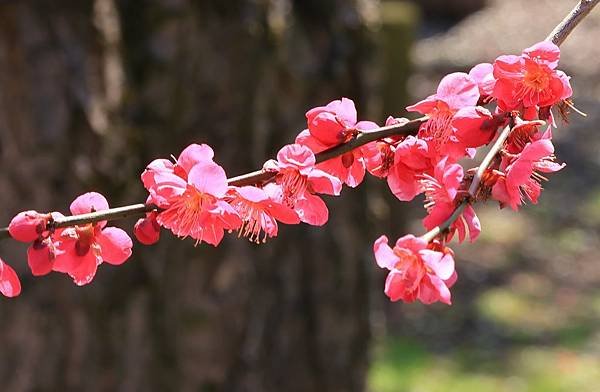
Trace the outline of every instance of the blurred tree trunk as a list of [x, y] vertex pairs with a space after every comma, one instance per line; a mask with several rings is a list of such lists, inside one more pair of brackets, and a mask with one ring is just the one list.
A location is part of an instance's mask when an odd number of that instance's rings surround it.
[[[22, 209], [67, 211], [68, 203], [77, 195], [93, 189], [104, 193], [115, 206], [145, 199], [138, 175], [152, 158], [176, 155], [190, 142], [207, 143], [214, 147], [217, 161], [233, 176], [258, 167], [304, 127], [304, 110], [341, 96], [353, 97], [363, 118], [370, 95], [371, 37], [367, 22], [374, 10], [375, 1], [295, 0], [218, 0], [92, 1], [6, 1], [0, 4], [0, 180], [4, 208], [0, 213], [1, 223]], [[367, 197], [361, 189], [329, 202], [331, 213], [327, 228], [283, 227], [279, 238], [262, 247], [229, 237], [217, 248], [169, 238], [168, 232], [157, 246], [144, 248], [137, 243], [132, 260], [118, 268], [102, 265], [93, 284], [77, 289], [65, 275], [53, 274], [34, 281], [26, 268], [24, 247], [7, 240], [1, 244], [1, 255], [23, 275], [24, 292], [19, 299], [0, 303], [0, 374], [4, 391], [45, 390], [150, 390], [347, 391], [363, 389], [369, 338], [369, 275], [371, 234], [367, 222]], [[117, 223], [127, 229], [134, 221]]]

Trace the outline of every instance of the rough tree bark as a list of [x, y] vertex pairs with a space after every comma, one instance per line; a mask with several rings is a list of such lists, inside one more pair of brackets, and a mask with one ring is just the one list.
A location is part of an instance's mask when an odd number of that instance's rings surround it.
[[[66, 211], [69, 201], [84, 191], [99, 190], [115, 205], [142, 201], [145, 195], [138, 176], [145, 164], [155, 157], [168, 157], [192, 142], [206, 142], [215, 148], [217, 159], [233, 176], [257, 167], [302, 129], [305, 109], [343, 95], [353, 97], [362, 109], [370, 98], [371, 33], [366, 26], [375, 1], [210, 0], [98, 1], [41, 0], [1, 2], [0, 13], [0, 183], [3, 206], [0, 221], [7, 222], [14, 213], [26, 208]], [[371, 239], [367, 219], [365, 191], [358, 189], [330, 202], [330, 222], [325, 230], [303, 226], [282, 228], [280, 237], [263, 247], [227, 238], [218, 249], [166, 237], [155, 247], [136, 246], [133, 259], [119, 269], [103, 265], [92, 285], [78, 289], [63, 275], [55, 274], [34, 281], [27, 272], [24, 247], [7, 240], [0, 245], [2, 254], [23, 276], [24, 293], [18, 300], [0, 302], [0, 377], [3, 389], [13, 391], [40, 390], [151, 390], [346, 391], [363, 389], [369, 338], [368, 289]]]

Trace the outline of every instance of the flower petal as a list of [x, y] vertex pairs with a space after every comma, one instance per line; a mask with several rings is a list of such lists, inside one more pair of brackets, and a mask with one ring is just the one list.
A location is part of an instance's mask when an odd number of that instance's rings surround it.
[[125, 262], [132, 255], [132, 241], [128, 234], [120, 228], [112, 227], [108, 227], [96, 236], [96, 241], [100, 246], [102, 259], [107, 262], [114, 265], [119, 265]]

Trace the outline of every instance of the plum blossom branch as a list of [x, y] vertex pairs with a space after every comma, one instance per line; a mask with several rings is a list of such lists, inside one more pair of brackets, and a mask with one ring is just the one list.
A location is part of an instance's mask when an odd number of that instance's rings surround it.
[[571, 11], [553, 30], [546, 38], [545, 41], [550, 41], [559, 46], [560, 46], [572, 31], [600, 1], [600, 0], [581, 0]]
[[[426, 116], [403, 123], [390, 125], [374, 129], [367, 132], [362, 132], [349, 141], [324, 151], [315, 155], [317, 163], [323, 162], [330, 159], [340, 156], [347, 152], [371, 142], [391, 136], [416, 134], [421, 124], [427, 120]], [[83, 214], [69, 216], [52, 219], [47, 226], [52, 229], [61, 228], [102, 221], [109, 221], [122, 219], [130, 217], [138, 217], [152, 211], [157, 210], [157, 207], [151, 204], [136, 204]], [[237, 186], [252, 185], [267, 182], [274, 177], [274, 173], [264, 170], [258, 170], [228, 179], [228, 185]], [[11, 238], [7, 226], [0, 229], [0, 239]]]

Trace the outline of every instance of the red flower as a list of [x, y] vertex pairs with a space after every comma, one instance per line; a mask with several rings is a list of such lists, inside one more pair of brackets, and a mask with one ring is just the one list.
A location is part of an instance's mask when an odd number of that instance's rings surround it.
[[429, 247], [437, 247], [435, 243], [429, 244], [423, 239], [409, 234], [399, 239], [393, 248], [389, 248], [387, 236], [382, 236], [374, 242], [374, 253], [378, 265], [389, 270], [385, 285], [385, 294], [393, 301], [401, 300], [405, 302], [413, 302], [417, 299], [425, 304], [429, 304], [439, 301], [451, 305], [451, 294], [449, 289], [456, 280], [456, 273], [454, 267], [454, 260], [452, 251], [444, 247], [440, 252]]
[[[130, 237], [121, 229], [114, 227], [106, 227], [106, 220], [101, 222], [79, 225], [60, 230], [53, 237], [53, 244], [40, 244], [47, 249], [51, 250], [50, 246], [55, 246], [57, 250], [52, 266], [52, 270], [69, 274], [77, 285], [89, 284], [95, 275], [98, 266], [104, 261], [114, 265], [119, 265], [125, 262], [131, 255], [132, 242]], [[90, 192], [80, 196], [71, 203], [70, 210], [72, 214], [82, 214], [109, 209], [107, 200], [100, 193]], [[44, 255], [37, 261], [32, 253], [30, 263], [37, 264], [36, 269], [40, 272], [44, 271], [41, 261], [46, 260]]]
[[493, 96], [498, 99], [499, 108], [505, 111], [517, 109], [522, 105], [524, 108], [539, 106], [539, 107], [550, 106], [570, 97], [572, 92], [568, 77], [564, 72], [556, 70], [560, 55], [560, 49], [554, 43], [543, 41], [529, 48], [525, 49], [520, 56], [506, 55], [498, 57], [494, 63], [494, 76], [497, 80], [493, 92]]

